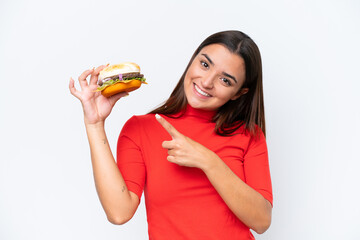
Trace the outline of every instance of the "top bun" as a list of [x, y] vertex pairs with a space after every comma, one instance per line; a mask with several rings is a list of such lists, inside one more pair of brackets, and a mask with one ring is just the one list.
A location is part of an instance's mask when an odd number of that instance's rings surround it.
[[102, 80], [106, 78], [121, 74], [133, 72], [140, 72], [140, 67], [136, 63], [128, 62], [124, 62], [122, 63], [111, 65], [105, 68], [100, 72], [99, 76], [99, 80]]

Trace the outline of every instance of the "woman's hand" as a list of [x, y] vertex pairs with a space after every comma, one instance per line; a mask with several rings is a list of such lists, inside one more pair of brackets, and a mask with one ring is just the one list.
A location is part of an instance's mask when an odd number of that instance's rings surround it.
[[[74, 85], [74, 81], [72, 78], [70, 79], [69, 88], [72, 95], [73, 95], [81, 101], [84, 113], [84, 118], [85, 124], [95, 124], [103, 122], [107, 118], [111, 112], [114, 105], [120, 98], [129, 95], [125, 92], [116, 94], [108, 98], [104, 97], [100, 92], [96, 91], [98, 86], [97, 84], [99, 72], [107, 66], [103, 65], [96, 68], [84, 71], [78, 78], [81, 89], [81, 91], [77, 90]], [[89, 83], [88, 84], [87, 77], [91, 74]]]
[[199, 168], [203, 170], [210, 167], [219, 157], [213, 152], [207, 148], [195, 141], [185, 136], [179, 132], [168, 122], [163, 118], [160, 115], [156, 114], [156, 118], [163, 127], [170, 135], [173, 139], [170, 141], [165, 141], [162, 143], [162, 147], [168, 150], [168, 154], [167, 161], [177, 164], [181, 166], [191, 167], [195, 167]]

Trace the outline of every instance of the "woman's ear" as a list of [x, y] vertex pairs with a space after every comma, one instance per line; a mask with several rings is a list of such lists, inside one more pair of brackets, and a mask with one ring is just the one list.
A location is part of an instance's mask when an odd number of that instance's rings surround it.
[[242, 88], [239, 92], [239, 93], [232, 97], [231, 100], [235, 100], [239, 98], [241, 96], [245, 94], [249, 91], [249, 88]]

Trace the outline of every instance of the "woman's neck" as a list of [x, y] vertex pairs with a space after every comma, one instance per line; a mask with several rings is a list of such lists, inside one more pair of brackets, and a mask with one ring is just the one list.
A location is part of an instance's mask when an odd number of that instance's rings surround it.
[[212, 121], [212, 118], [215, 116], [216, 112], [215, 110], [207, 110], [194, 108], [189, 104], [187, 104], [185, 109], [184, 110], [184, 116], [190, 116], [200, 118], [205, 120]]

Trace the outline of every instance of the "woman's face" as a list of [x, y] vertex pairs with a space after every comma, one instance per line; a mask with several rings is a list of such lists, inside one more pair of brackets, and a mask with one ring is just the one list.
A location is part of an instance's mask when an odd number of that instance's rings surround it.
[[239, 56], [230, 52], [227, 48], [220, 44], [212, 44], [203, 48], [200, 52], [194, 59], [189, 68], [185, 76], [184, 83], [184, 90], [188, 103], [194, 108], [209, 110], [216, 110], [230, 100], [234, 100], [243, 94], [247, 92], [248, 89], [242, 89], [239, 95], [238, 92], [245, 80], [245, 61]]

